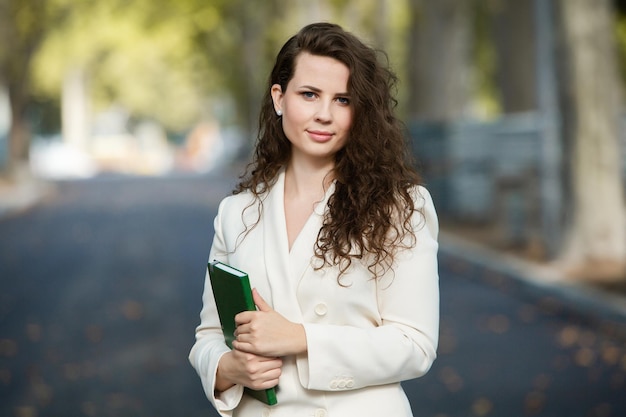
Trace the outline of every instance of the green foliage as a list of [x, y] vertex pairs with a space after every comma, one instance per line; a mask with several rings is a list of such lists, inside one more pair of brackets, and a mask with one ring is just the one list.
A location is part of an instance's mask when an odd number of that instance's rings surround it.
[[619, 69], [622, 82], [626, 81], [626, 16], [622, 14], [616, 20], [616, 39], [618, 47], [618, 57]]
[[[406, 25], [405, 2], [392, 2], [389, 23], [375, 18], [378, 2], [372, 0], [356, 3], [348, 0], [321, 2], [317, 4], [285, 3], [274, 0], [263, 1], [263, 8], [255, 2], [240, 0], [217, 0], [209, 2], [198, 0], [119, 0], [83, 1], [57, 0], [50, 3], [65, 7], [65, 19], [49, 25], [41, 32], [47, 34], [33, 64], [33, 78], [36, 95], [42, 100], [59, 99], [65, 76], [72, 71], [79, 70], [88, 74], [88, 84], [95, 111], [114, 104], [121, 104], [135, 116], [156, 119], [172, 130], [184, 129], [200, 119], [217, 102], [234, 101], [236, 110], [232, 112], [221, 110], [226, 122], [254, 129], [255, 116], [275, 54], [284, 41], [303, 25], [318, 19], [336, 21], [383, 48], [388, 49], [400, 73], [406, 46], [402, 38]], [[377, 30], [389, 38], [402, 40], [382, 45], [376, 37]], [[310, 10], [318, 10], [319, 17], [306, 14]]]
[[480, 113], [486, 118], [493, 118], [501, 115], [501, 110], [499, 92], [495, 81], [495, 77], [497, 61], [497, 54], [489, 25], [490, 13], [490, 5], [486, 3], [477, 2], [473, 11], [474, 15], [473, 17], [475, 40], [473, 47], [473, 59], [475, 63], [475, 80], [474, 93], [477, 106], [480, 110]]
[[[303, 25], [318, 19], [336, 21], [374, 45], [386, 50], [400, 80], [399, 96], [401, 109], [409, 89], [401, 87], [407, 80], [408, 31], [411, 24], [407, 0], [388, 2], [375, 1], [328, 0], [316, 2], [266, 0], [262, 3], [242, 0], [77, 0], [0, 0], [0, 79], [17, 84], [32, 74], [34, 93], [39, 101], [59, 100], [64, 79], [69, 71], [80, 70], [88, 74], [89, 89], [95, 111], [117, 103], [125, 107], [136, 117], [157, 119], [169, 129], [178, 130], [184, 129], [214, 110], [215, 103], [235, 102], [234, 111], [220, 110], [223, 121], [253, 128], [254, 118], [275, 53], [286, 39]], [[487, 6], [478, 1], [474, 16], [476, 39], [474, 52], [476, 84], [475, 93], [480, 107], [490, 114], [498, 114], [498, 92], [494, 84], [495, 53], [486, 22]], [[622, 73], [626, 75], [626, 20], [621, 16], [616, 27], [622, 62]]]
[[65, 1], [59, 0], [46, 1], [42, 0], [0, 0], [0, 80], [16, 91], [26, 91], [30, 64], [32, 57], [37, 51], [47, 31], [51, 26], [59, 24], [64, 20], [67, 10], [67, 5]]
[[119, 4], [112, 2], [95, 2], [86, 7], [75, 7], [66, 24], [57, 26], [49, 33], [35, 62], [33, 75], [38, 94], [59, 97], [64, 78], [69, 71], [76, 70], [85, 71], [88, 75], [94, 106], [98, 109], [117, 103], [121, 104], [138, 117], [147, 117], [157, 119], [170, 129], [181, 129], [198, 119], [205, 93], [211, 86], [211, 72], [202, 55], [193, 45], [193, 25], [189, 25], [189, 16], [185, 10], [164, 7], [157, 3], [150, 3], [138, 1]]
[[[15, 22], [15, 31], [34, 31], [42, 48], [29, 48], [35, 53], [32, 68], [33, 92], [39, 101], [60, 100], [64, 78], [74, 70], [86, 73], [90, 98], [96, 112], [113, 104], [123, 105], [135, 118], [149, 118], [157, 120], [170, 130], [184, 130], [215, 109], [215, 103], [235, 102], [234, 112], [224, 107], [218, 110], [223, 122], [240, 125], [252, 132], [256, 119], [256, 114], [265, 86], [265, 80], [277, 51], [284, 41], [303, 25], [319, 19], [335, 21], [387, 51], [401, 76], [406, 51], [405, 30], [408, 24], [405, 1], [390, 2], [388, 21], [383, 21], [377, 13], [379, 2], [372, 0], [357, 2], [346, 0], [328, 0], [315, 3], [264, 1], [261, 8], [257, 2], [241, 0], [129, 0], [49, 0], [26, 0], [21, 2], [0, 0], [0, 7], [21, 5], [11, 14]], [[0, 44], [0, 54], [24, 56], [26, 47], [8, 53]], [[380, 34], [385, 34], [386, 45], [381, 44]]]
[[[285, 40], [302, 26], [315, 20], [335, 21], [389, 54], [390, 62], [400, 79], [399, 98], [401, 115], [409, 89], [404, 87], [409, 78], [406, 72], [409, 46], [408, 32], [411, 24], [407, 0], [384, 2], [373, 0], [328, 0], [316, 2], [267, 0], [262, 3], [241, 0], [50, 0], [0, 0], [0, 35], [5, 39], [20, 39], [18, 43], [0, 42], [0, 61], [15, 66], [11, 73], [26, 76], [29, 62], [19, 63], [19, 57], [35, 54], [32, 70], [34, 92], [39, 101], [59, 100], [64, 79], [70, 71], [80, 70], [87, 74], [91, 100], [96, 111], [114, 104], [122, 105], [136, 118], [153, 118], [171, 130], [184, 130], [215, 109], [216, 103], [234, 103], [234, 111], [225, 106], [217, 109], [222, 122], [243, 126], [250, 131], [254, 129], [256, 113], [275, 54]], [[476, 94], [481, 107], [491, 114], [498, 113], [497, 96], [493, 81], [495, 53], [487, 32], [484, 7], [476, 12], [475, 25], [478, 40], [475, 46]], [[622, 50], [626, 49], [625, 23], [621, 23]]]

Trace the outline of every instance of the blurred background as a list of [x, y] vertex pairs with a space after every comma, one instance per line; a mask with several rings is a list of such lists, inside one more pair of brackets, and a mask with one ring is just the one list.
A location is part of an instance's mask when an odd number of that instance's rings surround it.
[[[259, 105], [274, 56], [287, 38], [305, 24], [332, 20], [386, 53], [399, 78], [397, 112], [440, 217], [443, 243], [465, 254], [441, 258], [451, 286], [446, 293], [467, 303], [465, 278], [503, 291], [501, 270], [488, 263], [511, 259], [542, 269], [531, 278], [585, 294], [601, 294], [623, 310], [626, 288], [626, 214], [624, 203], [626, 132], [623, 91], [626, 78], [626, 0], [263, 0], [0, 0], [0, 290], [0, 413], [24, 417], [51, 415], [211, 415], [197, 378], [184, 362], [193, 338], [216, 205], [229, 191], [249, 158], [256, 134]], [[610, 379], [598, 392], [626, 391], [626, 355], [622, 328], [626, 315], [611, 315], [609, 336], [593, 333], [608, 327], [594, 309], [591, 329], [573, 326], [570, 307], [555, 308], [556, 295], [534, 291], [509, 305], [510, 313], [497, 312], [502, 299], [487, 301], [494, 309], [457, 331], [508, 335], [513, 315], [526, 324], [540, 322], [534, 309], [546, 306], [550, 324], [540, 330], [550, 348], [587, 349], [573, 362], [586, 372], [600, 362], [610, 368]], [[464, 386], [461, 361], [435, 372], [432, 389], [417, 388], [431, 400], [426, 416], [495, 415], [618, 416], [626, 407], [616, 396], [592, 400], [578, 411], [549, 404], [545, 392], [555, 379], [543, 370], [532, 370], [531, 388], [510, 387], [521, 399], [500, 406], [493, 393], [470, 393], [463, 401], [440, 406], [446, 394], [460, 392]], [[443, 354], [460, 359], [455, 323], [472, 318], [456, 307], [443, 317]], [[125, 357], [114, 363], [122, 372], [112, 376], [101, 359], [114, 352]], [[491, 259], [476, 269], [476, 244]], [[155, 395], [166, 387], [177, 399]], [[583, 385], [599, 376], [575, 376]], [[490, 379], [484, 367], [475, 383]], [[563, 310], [569, 313], [557, 324], [552, 322]], [[588, 312], [574, 316], [588, 324]], [[134, 395], [121, 387], [130, 382]]]

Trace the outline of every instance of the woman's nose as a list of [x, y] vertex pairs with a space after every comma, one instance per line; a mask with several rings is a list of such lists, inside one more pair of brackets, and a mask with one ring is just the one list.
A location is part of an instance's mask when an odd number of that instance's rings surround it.
[[315, 119], [320, 122], [325, 123], [330, 122], [332, 118], [331, 103], [320, 102], [316, 110]]

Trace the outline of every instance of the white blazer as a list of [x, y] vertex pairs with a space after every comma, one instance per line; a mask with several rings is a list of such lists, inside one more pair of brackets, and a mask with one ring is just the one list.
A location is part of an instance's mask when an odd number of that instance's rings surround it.
[[375, 281], [365, 265], [354, 262], [339, 286], [337, 280], [338, 268], [313, 269], [313, 249], [328, 200], [335, 187], [330, 187], [323, 201], [318, 204], [289, 251], [284, 212], [284, 173], [281, 172], [275, 184], [264, 198], [261, 211], [248, 192], [228, 197], [221, 202], [214, 224], [215, 234], [209, 260], [217, 259], [249, 273], [251, 284], [272, 307], [287, 319], [304, 325], [309, 352], [297, 357], [285, 357], [277, 395], [278, 404], [270, 407], [244, 394], [242, 386], [235, 386], [215, 397], [214, 390], [216, 370], [221, 356], [228, 351], [221, 329], [209, 280], [205, 279], [201, 320], [189, 358], [201, 379], [206, 395], [221, 416], [252, 417], [349, 417], [412, 416], [411, 408], [399, 381], [423, 376], [435, 361], [439, 327], [439, 299], [437, 253], [438, 221], [430, 195], [423, 187], [414, 189], [416, 205], [420, 210], [413, 217], [412, 222], [417, 238], [416, 247], [398, 253], [393, 271]]

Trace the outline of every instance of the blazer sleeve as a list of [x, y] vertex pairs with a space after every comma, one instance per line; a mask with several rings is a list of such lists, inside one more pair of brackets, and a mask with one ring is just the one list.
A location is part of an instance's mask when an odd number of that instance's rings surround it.
[[429, 370], [436, 357], [439, 328], [439, 284], [437, 258], [438, 220], [431, 197], [425, 189], [420, 187], [415, 199], [418, 210], [412, 218], [412, 224], [416, 234], [416, 244], [413, 248], [399, 252], [396, 257], [394, 271], [391, 277], [382, 277], [376, 288], [380, 318], [380, 323], [370, 327], [343, 326], [314, 323], [304, 323], [308, 347], [307, 355], [297, 358], [301, 385], [309, 389], [332, 391], [354, 389], [397, 382], [422, 376]]
[[[208, 270], [205, 277], [204, 291], [202, 299], [203, 305], [200, 315], [200, 323], [196, 330], [196, 340], [190, 352], [189, 357], [190, 362], [200, 377], [205, 394], [222, 417], [232, 416], [233, 409], [239, 404], [243, 394], [243, 386], [236, 385], [227, 390], [216, 395], [215, 388], [216, 373], [219, 361], [224, 354], [230, 350], [226, 344], [221, 327], [214, 298], [208, 273]], [[215, 235], [208, 260], [219, 260], [227, 263], [227, 252], [225, 247], [222, 226], [222, 219], [226, 204], [226, 199], [220, 205], [214, 223]]]

